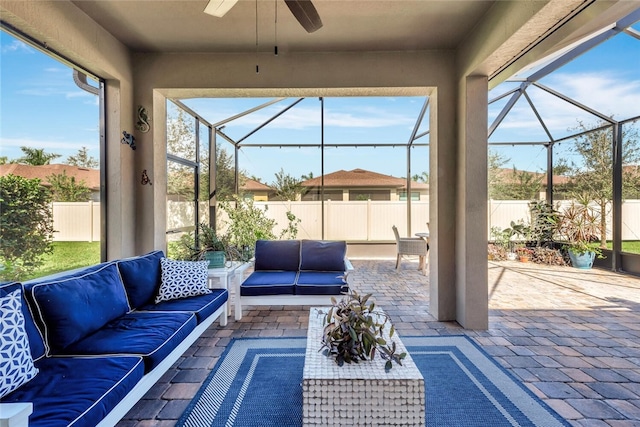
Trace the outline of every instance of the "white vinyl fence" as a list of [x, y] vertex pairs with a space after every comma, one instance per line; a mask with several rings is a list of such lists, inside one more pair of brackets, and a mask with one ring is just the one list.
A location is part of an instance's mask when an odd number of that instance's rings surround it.
[[[396, 225], [401, 235], [406, 236], [407, 204], [403, 201], [329, 201], [324, 204], [325, 238], [353, 241], [394, 241], [391, 225]], [[54, 228], [54, 241], [100, 241], [100, 202], [74, 203], [61, 203], [57, 202], [53, 204]], [[266, 210], [267, 217], [275, 219], [277, 225], [275, 230], [276, 236], [288, 224], [286, 212], [290, 210], [301, 221], [298, 226], [298, 239], [321, 239], [322, 206], [320, 202], [287, 202], [271, 201], [269, 202], [254, 202], [255, 206]], [[526, 223], [530, 222], [528, 201], [501, 201], [491, 200], [488, 204], [489, 234], [491, 227], [510, 228], [510, 222], [521, 220]], [[622, 232], [622, 240], [640, 240], [640, 200], [626, 200], [622, 206], [623, 227]], [[168, 225], [193, 224], [193, 203], [171, 202], [167, 207], [168, 211], [167, 219]], [[426, 231], [426, 224], [429, 220], [429, 203], [425, 201], [412, 202], [412, 233]], [[609, 209], [607, 222], [609, 229], [611, 224], [611, 214]], [[561, 206], [571, 203], [562, 202]]]

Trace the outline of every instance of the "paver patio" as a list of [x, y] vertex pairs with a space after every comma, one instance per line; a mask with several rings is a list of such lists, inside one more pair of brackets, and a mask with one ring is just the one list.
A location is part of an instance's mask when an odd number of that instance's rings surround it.
[[[377, 304], [390, 315], [401, 336], [463, 334], [471, 337], [560, 414], [576, 426], [640, 426], [640, 278], [597, 269], [579, 270], [569, 267], [552, 267], [508, 261], [489, 263], [489, 331], [472, 331], [463, 329], [456, 322], [438, 322], [429, 313], [429, 279], [417, 271], [417, 263], [402, 262], [400, 271], [394, 270], [394, 260], [354, 260], [353, 288], [360, 293], [373, 293]], [[117, 426], [173, 426], [233, 337], [305, 336], [308, 318], [308, 307], [246, 307], [242, 321], [230, 319], [227, 327], [213, 326], [202, 336], [129, 413]]]

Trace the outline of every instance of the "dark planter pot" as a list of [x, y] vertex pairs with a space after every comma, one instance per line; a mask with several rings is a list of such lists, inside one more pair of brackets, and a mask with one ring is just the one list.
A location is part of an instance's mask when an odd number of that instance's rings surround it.
[[581, 269], [588, 269], [592, 268], [595, 257], [595, 252], [588, 252], [581, 254], [576, 253], [570, 249], [568, 252], [571, 263], [573, 267]]
[[216, 268], [220, 268], [225, 266], [226, 259], [224, 251], [209, 251], [204, 253], [204, 258], [209, 261], [209, 269]]

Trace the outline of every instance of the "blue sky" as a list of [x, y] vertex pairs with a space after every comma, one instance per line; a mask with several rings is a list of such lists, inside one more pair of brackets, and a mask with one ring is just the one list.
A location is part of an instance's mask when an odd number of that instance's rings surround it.
[[[91, 155], [98, 158], [98, 98], [77, 88], [73, 82], [70, 68], [25, 45], [6, 33], [0, 31], [0, 155], [13, 159], [21, 156], [20, 146], [25, 145], [60, 154], [59, 162], [76, 153], [83, 146], [87, 146]], [[326, 152], [325, 173], [340, 169], [363, 168], [397, 176], [405, 176], [406, 150], [400, 146], [407, 143], [423, 103], [424, 98], [325, 98], [325, 141], [326, 145], [348, 143], [399, 143], [398, 148], [331, 149]], [[546, 85], [606, 114], [622, 119], [640, 115], [640, 40], [621, 34], [580, 57], [540, 81]], [[320, 142], [320, 102], [316, 97], [303, 101], [244, 142], [248, 144], [314, 144]], [[265, 182], [272, 182], [274, 173], [283, 167], [295, 177], [312, 171], [316, 177], [320, 174], [319, 149], [295, 148], [269, 149], [245, 148], [240, 155], [240, 166], [251, 175], [262, 176]], [[532, 89], [530, 93], [555, 138], [566, 135], [569, 128], [576, 127], [578, 117], [590, 124], [593, 118], [541, 91]], [[489, 141], [536, 141], [545, 136], [523, 98]], [[268, 99], [195, 99], [183, 101], [212, 123], [263, 103]], [[294, 101], [289, 99], [227, 125], [223, 131], [235, 139], [239, 139]], [[540, 170], [546, 162], [546, 156], [540, 147], [500, 147], [500, 151], [520, 169]], [[428, 170], [427, 148], [416, 148], [413, 153], [412, 174]], [[489, 99], [506, 90], [510, 84], [504, 83], [490, 93]], [[502, 103], [496, 103], [490, 110], [489, 123], [493, 120]], [[425, 122], [419, 131], [428, 129]]]

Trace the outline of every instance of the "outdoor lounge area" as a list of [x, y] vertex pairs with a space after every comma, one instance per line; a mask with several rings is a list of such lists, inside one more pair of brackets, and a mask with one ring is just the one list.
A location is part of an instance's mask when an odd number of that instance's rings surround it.
[[[438, 322], [429, 313], [429, 279], [418, 270], [418, 260], [403, 263], [399, 271], [395, 269], [395, 259], [382, 260], [353, 260], [354, 269], [351, 286], [359, 292], [371, 292], [380, 307], [388, 312], [401, 337], [432, 335], [465, 335], [470, 337], [540, 398], [574, 426], [636, 426], [640, 421], [640, 392], [638, 388], [640, 348], [640, 278], [613, 273], [597, 269], [585, 271], [569, 267], [551, 267], [509, 261], [489, 263], [489, 329], [485, 331], [466, 330], [454, 322]], [[309, 314], [308, 307], [254, 306], [245, 308], [241, 322], [230, 319], [227, 327], [212, 326], [120, 422], [118, 426], [174, 426], [233, 338], [268, 337], [305, 337]], [[430, 412], [427, 407], [427, 426]]]
[[[1, 198], [0, 279], [24, 283], [53, 274], [57, 302], [15, 303], [23, 297], [16, 289], [6, 296], [19, 339], [3, 334], [22, 357], [2, 356], [14, 371], [29, 370], [4, 397], [35, 385], [48, 388], [33, 399], [16, 399], [25, 427], [31, 400], [46, 402], [74, 421], [93, 410], [88, 427], [267, 425], [286, 427], [365, 424], [491, 427], [502, 425], [640, 426], [640, 129], [638, 55], [614, 55], [604, 48], [589, 75], [578, 59], [609, 41], [625, 39], [611, 51], [627, 53], [628, 42], [640, 43], [640, 3], [626, 0], [227, 0], [151, 1], [0, 0], [0, 35], [3, 41], [2, 102], [15, 117], [3, 113], [0, 180], [26, 184], [41, 197], [36, 208], [24, 209], [17, 191]], [[72, 399], [30, 364], [28, 333], [39, 343], [37, 366], [56, 365], [64, 349], [92, 336], [121, 318], [152, 317], [141, 309], [157, 292], [158, 280], [141, 267], [132, 285], [115, 264], [151, 253], [163, 263], [201, 262], [198, 286], [209, 296], [213, 279], [221, 279], [211, 316], [202, 320], [181, 291], [171, 292], [191, 331], [183, 341], [167, 327], [168, 358], [148, 350], [155, 358], [143, 377], [144, 358], [132, 350], [140, 381], [127, 395], [111, 386], [121, 381], [108, 374], [106, 390], [84, 395], [81, 383]], [[324, 341], [320, 350], [306, 340], [318, 333], [328, 299], [347, 288], [371, 299], [397, 332], [398, 346], [368, 339], [387, 359], [383, 371], [339, 379], [340, 369], [326, 369], [307, 353], [334, 350]], [[100, 291], [67, 305], [63, 287], [57, 287], [58, 260], [83, 252], [92, 255], [63, 269], [91, 278], [96, 265], [108, 265], [116, 307]], [[68, 155], [67, 165], [86, 170], [96, 179], [85, 200], [53, 200], [64, 186], [63, 176], [41, 175], [51, 159]], [[42, 102], [42, 123], [33, 126], [33, 96], [58, 96], [82, 100], [89, 118], [67, 130], [44, 124], [44, 116], [64, 125], [79, 114]], [[64, 335], [68, 318], [76, 318], [83, 335], [59, 343], [37, 304], [46, 304]], [[65, 355], [93, 364], [128, 340], [109, 335], [109, 346], [95, 351], [93, 343]], [[593, 262], [597, 252], [606, 255], [584, 270], [565, 265], [564, 252], [577, 247]], [[39, 80], [6, 64], [27, 63], [34, 52], [54, 61], [54, 67], [37, 65]], [[589, 226], [572, 233], [569, 213], [578, 200], [584, 207], [573, 223], [589, 216]], [[323, 21], [306, 22], [288, 6], [316, 7]], [[78, 228], [81, 221], [91, 237], [61, 237], [61, 225]], [[552, 265], [503, 260], [534, 255], [535, 247]], [[150, 321], [136, 333], [144, 344], [159, 326]], [[147, 309], [177, 323], [164, 301]], [[63, 81], [48, 78], [55, 70], [73, 90], [44, 91]], [[43, 157], [43, 164], [20, 167], [30, 151]], [[224, 256], [216, 267], [201, 260], [215, 251]], [[131, 302], [140, 283], [145, 284], [145, 301]], [[14, 212], [40, 216], [28, 227]], [[27, 251], [18, 242], [38, 230]], [[0, 422], [14, 408], [1, 401]], [[94, 404], [111, 392], [105, 412]], [[594, 95], [603, 104], [587, 105], [584, 94]], [[81, 317], [101, 317], [87, 330]], [[72, 380], [77, 378], [55, 370], [46, 373]], [[598, 66], [623, 63], [614, 73]], [[52, 267], [39, 265], [48, 250]], [[75, 369], [80, 380], [90, 382], [82, 369]], [[415, 243], [417, 250], [402, 248], [401, 242]], [[569, 63], [572, 72], [553, 74]], [[209, 13], [219, 3], [229, 10]], [[410, 373], [398, 369], [404, 359]]]

